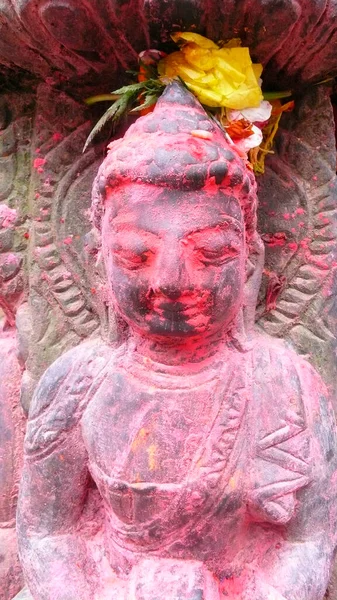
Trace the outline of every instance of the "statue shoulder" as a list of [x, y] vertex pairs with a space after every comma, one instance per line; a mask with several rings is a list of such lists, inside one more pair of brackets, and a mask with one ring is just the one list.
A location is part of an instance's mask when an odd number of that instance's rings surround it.
[[257, 380], [261, 380], [266, 378], [271, 382], [287, 382], [287, 388], [289, 384], [298, 387], [303, 385], [303, 383], [311, 382], [315, 387], [320, 384], [321, 391], [327, 392], [326, 388], [319, 374], [311, 364], [304, 358], [298, 354], [294, 350], [281, 340], [264, 336], [260, 336], [255, 339], [252, 349], [253, 357], [253, 365], [254, 375]]
[[87, 405], [101, 381], [107, 365], [113, 359], [116, 352], [113, 348], [103, 343], [99, 340], [94, 340], [84, 343], [75, 348], [70, 350], [57, 359], [46, 371], [37, 386], [30, 406], [25, 445], [26, 454], [42, 450], [74, 428], [80, 420]]
[[302, 429], [318, 430], [324, 428], [333, 429], [335, 421], [328, 390], [320, 375], [311, 364], [283, 342], [272, 338], [261, 336], [253, 346], [253, 386], [259, 395], [260, 409], [277, 419], [287, 423], [291, 421]]

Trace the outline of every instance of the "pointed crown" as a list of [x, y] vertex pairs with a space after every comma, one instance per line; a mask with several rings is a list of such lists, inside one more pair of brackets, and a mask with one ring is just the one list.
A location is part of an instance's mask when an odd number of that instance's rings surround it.
[[256, 207], [257, 203], [255, 178], [238, 153], [234, 146], [230, 145], [221, 129], [214, 120], [209, 117], [197, 99], [186, 88], [182, 83], [175, 81], [167, 86], [157, 103], [153, 112], [140, 118], [128, 129], [123, 138], [113, 141], [108, 147], [108, 153], [99, 170], [93, 186], [92, 203], [92, 215], [95, 226], [99, 229], [102, 217], [107, 188], [112, 188], [133, 183], [145, 183], [184, 191], [193, 190], [200, 190], [211, 181], [224, 192], [239, 199], [243, 210], [248, 242], [256, 230]]

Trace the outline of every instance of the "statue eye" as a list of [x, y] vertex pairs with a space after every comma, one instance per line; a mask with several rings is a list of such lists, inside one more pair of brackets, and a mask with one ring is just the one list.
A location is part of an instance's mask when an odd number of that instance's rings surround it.
[[146, 266], [146, 264], [153, 253], [151, 251], [147, 250], [140, 253], [135, 252], [129, 249], [114, 249], [114, 255], [120, 265], [130, 270], [135, 270], [144, 266]]
[[239, 253], [238, 249], [234, 246], [230, 245], [222, 245], [220, 246], [210, 247], [206, 247], [198, 248], [199, 257], [201, 261], [205, 264], [209, 264], [220, 265], [233, 259], [237, 257]]

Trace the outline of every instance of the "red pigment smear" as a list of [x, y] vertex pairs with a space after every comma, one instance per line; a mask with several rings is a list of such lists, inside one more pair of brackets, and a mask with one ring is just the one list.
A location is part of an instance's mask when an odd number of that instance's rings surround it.
[[59, 132], [55, 132], [52, 137], [52, 139], [54, 142], [58, 142], [62, 140], [63, 139], [63, 135]]
[[313, 255], [308, 252], [306, 255], [306, 256], [308, 263], [310, 263], [319, 268], [326, 270], [330, 268], [330, 266], [326, 261], [313, 256]]
[[67, 245], [70, 245], [71, 244], [73, 240], [72, 236], [68, 236], [67, 238], [63, 239], [63, 243]]
[[187, 151], [195, 158], [199, 160], [203, 158], [205, 150], [204, 146], [204, 142], [200, 143], [197, 139], [189, 138], [191, 139], [188, 139], [186, 144], [187, 148]]
[[33, 162], [33, 167], [39, 171], [40, 173], [39, 169], [45, 164], [46, 160], [47, 159], [41, 158], [35, 158]]
[[310, 244], [310, 239], [308, 238], [303, 238], [300, 242], [300, 246], [304, 248], [308, 248], [309, 242]]
[[218, 194], [219, 188], [218, 184], [216, 184], [215, 177], [211, 177], [206, 180], [205, 184], [202, 189], [210, 196]]
[[266, 310], [269, 311], [276, 309], [276, 302], [278, 297], [285, 287], [286, 283], [286, 277], [282, 275], [283, 276], [279, 276], [276, 272], [271, 272], [267, 275], [269, 275], [269, 280], [267, 288], [266, 297]]
[[274, 234], [267, 234], [269, 233], [262, 235], [262, 237], [263, 241], [270, 247], [277, 247], [277, 246], [281, 247], [285, 246], [286, 241], [287, 237], [285, 233], [286, 232], [277, 232]]

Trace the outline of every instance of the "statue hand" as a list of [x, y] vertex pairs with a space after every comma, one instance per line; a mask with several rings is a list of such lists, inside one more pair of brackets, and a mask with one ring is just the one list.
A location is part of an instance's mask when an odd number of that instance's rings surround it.
[[265, 575], [261, 573], [257, 574], [249, 574], [246, 578], [229, 580], [227, 581], [223, 590], [228, 598], [231, 600], [291, 600], [287, 598], [274, 587], [265, 581]]
[[153, 600], [154, 596], [157, 600], [167, 600], [170, 598], [181, 598], [181, 600], [191, 600], [198, 597], [198, 600], [220, 600], [220, 594], [218, 582], [212, 574], [202, 562], [191, 560], [167, 559], [154, 557], [141, 560], [138, 564], [134, 566], [131, 572], [127, 600]]

